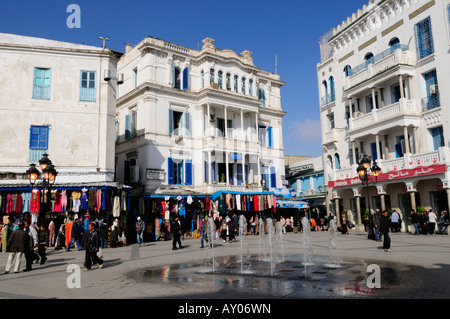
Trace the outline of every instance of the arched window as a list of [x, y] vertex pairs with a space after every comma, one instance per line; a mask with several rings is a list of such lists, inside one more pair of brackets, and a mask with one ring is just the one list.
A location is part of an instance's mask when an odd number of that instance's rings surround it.
[[205, 83], [204, 82], [204, 70], [201, 70], [201, 88], [204, 88]]
[[344, 68], [344, 73], [347, 78], [350, 74], [351, 68], [351, 67], [350, 65], [346, 65]]
[[335, 169], [339, 170], [341, 169], [340, 164], [340, 158], [338, 153], [337, 153], [334, 155]]
[[227, 90], [231, 90], [231, 74], [229, 73], [227, 73], [226, 78], [226, 86]]
[[242, 79], [242, 94], [246, 94], [246, 80], [244, 76]]
[[258, 91], [258, 98], [261, 102], [262, 101], [261, 107], [265, 107], [266, 105], [266, 100], [265, 93], [263, 88], [259, 88]]
[[325, 105], [329, 103], [328, 94], [328, 85], [326, 81], [323, 81], [322, 84], [324, 94], [324, 98], [323, 99], [322, 104]]
[[189, 90], [189, 67], [186, 67], [183, 71], [183, 90]]
[[224, 72], [220, 71], [218, 73], [218, 85], [219, 89], [222, 89], [223, 87], [223, 73]]
[[329, 80], [330, 90], [330, 97], [329, 102], [331, 102], [335, 101], [335, 87], [334, 80], [333, 76], [330, 76]]
[[253, 96], [253, 81], [251, 78], [249, 81], [249, 95], [252, 96]]
[[181, 87], [181, 81], [180, 77], [181, 71], [179, 67], [174, 67], [173, 87], [177, 89], [180, 89]]
[[367, 53], [364, 59], [366, 61], [366, 65], [368, 65], [374, 63], [374, 55], [370, 52], [368, 53]]
[[215, 81], [215, 71], [212, 67], [210, 70], [210, 83], [214, 83]]
[[332, 155], [328, 155], [327, 160], [327, 165], [330, 170], [333, 170], [333, 160], [331, 156]]
[[237, 94], [238, 92], [238, 77], [236, 74], [234, 77], [234, 90]]
[[399, 39], [396, 37], [392, 39], [391, 39], [389, 43], [389, 47], [395, 47], [395, 48], [399, 47], [400, 43]]

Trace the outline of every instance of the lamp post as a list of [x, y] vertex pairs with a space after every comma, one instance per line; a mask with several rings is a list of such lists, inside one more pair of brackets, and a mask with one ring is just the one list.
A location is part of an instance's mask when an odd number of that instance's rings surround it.
[[[51, 161], [48, 157], [48, 154], [44, 153], [42, 158], [39, 162], [42, 173], [36, 168], [36, 164], [32, 163], [29, 168], [26, 172], [31, 186], [35, 186], [38, 179], [42, 174], [41, 193], [40, 202], [39, 221], [41, 225], [45, 215], [44, 200], [44, 189], [48, 190], [47, 191], [47, 197], [50, 196], [50, 192], [51, 188], [55, 183], [58, 172], [56, 170]], [[47, 198], [47, 204], [48, 202], [48, 197]]]
[[373, 161], [372, 167], [370, 167], [371, 163], [371, 158], [364, 154], [362, 158], [359, 163], [357, 170], [358, 175], [364, 187], [365, 184], [367, 191], [367, 199], [369, 214], [368, 239], [370, 239], [372, 235], [373, 228], [372, 221], [370, 217], [370, 203], [369, 184], [372, 183], [375, 185], [377, 183], [377, 179], [382, 169], [377, 165], [376, 161]]

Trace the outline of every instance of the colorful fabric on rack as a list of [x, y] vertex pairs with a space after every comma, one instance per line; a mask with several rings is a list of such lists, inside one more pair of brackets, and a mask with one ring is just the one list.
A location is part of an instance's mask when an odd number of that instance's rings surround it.
[[40, 190], [34, 190], [31, 192], [30, 207], [30, 212], [33, 214], [39, 213], [40, 205]]

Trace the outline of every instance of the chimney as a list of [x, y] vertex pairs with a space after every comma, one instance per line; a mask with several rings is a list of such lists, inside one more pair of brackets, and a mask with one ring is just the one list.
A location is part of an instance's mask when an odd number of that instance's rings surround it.
[[127, 53], [131, 51], [132, 48], [132, 44], [126, 44], [126, 48], [125, 52]]

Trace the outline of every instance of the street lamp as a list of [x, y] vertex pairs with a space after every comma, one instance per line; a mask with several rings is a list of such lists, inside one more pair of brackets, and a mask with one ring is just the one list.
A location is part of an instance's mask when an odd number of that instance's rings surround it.
[[[374, 160], [372, 166], [370, 169], [371, 160], [368, 156], [364, 154], [358, 166], [357, 171], [359, 177], [364, 187], [365, 184], [367, 190], [367, 201], [368, 205], [369, 215], [370, 217], [370, 203], [369, 184], [373, 182], [374, 186], [377, 182], [378, 177], [381, 171], [381, 169]], [[370, 240], [372, 234], [371, 231], [373, 226], [371, 218], [369, 218], [369, 229], [368, 236]]]
[[50, 159], [48, 158], [48, 154], [43, 154], [42, 158], [39, 162], [42, 172], [41, 174], [34, 163], [30, 164], [30, 168], [26, 171], [31, 186], [35, 186], [36, 183], [40, 175], [42, 175], [42, 180], [40, 204], [39, 220], [42, 224], [45, 215], [44, 208], [44, 189], [47, 188], [47, 194], [50, 195], [51, 186], [55, 184], [57, 174], [58, 174]]

